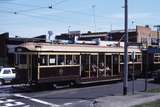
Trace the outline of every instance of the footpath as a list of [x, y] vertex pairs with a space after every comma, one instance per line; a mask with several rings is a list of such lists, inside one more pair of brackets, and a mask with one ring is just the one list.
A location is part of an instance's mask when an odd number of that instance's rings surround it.
[[160, 100], [160, 93], [147, 93], [140, 92], [136, 93], [134, 95], [120, 96], [109, 96], [96, 99], [93, 103], [93, 107], [133, 107], [133, 106], [145, 103], [154, 101], [159, 100]]

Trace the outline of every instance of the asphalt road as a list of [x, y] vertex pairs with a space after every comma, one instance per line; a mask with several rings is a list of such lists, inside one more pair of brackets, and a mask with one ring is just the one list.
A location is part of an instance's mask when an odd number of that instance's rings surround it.
[[[63, 106], [68, 107], [92, 107], [92, 103], [94, 103], [94, 100], [101, 97], [118, 95], [122, 95], [123, 85], [123, 83], [121, 82], [117, 82], [110, 84], [111, 83], [92, 84], [87, 85], [83, 85], [78, 88], [66, 88], [62, 87], [58, 89], [50, 89], [46, 88], [42, 89], [38, 88], [39, 89], [24, 87], [19, 87], [13, 88], [9, 86], [6, 86], [0, 87], [0, 106], [11, 107], [15, 106], [18, 107], [46, 107], [50, 106], [55, 107]], [[135, 81], [135, 90], [136, 92], [140, 91], [144, 91], [144, 86], [145, 86], [143, 78]], [[155, 88], [160, 88], [160, 84], [157, 84], [152, 82], [148, 82], [148, 89]], [[130, 81], [128, 85], [128, 89], [130, 95], [132, 91], [132, 81]]]

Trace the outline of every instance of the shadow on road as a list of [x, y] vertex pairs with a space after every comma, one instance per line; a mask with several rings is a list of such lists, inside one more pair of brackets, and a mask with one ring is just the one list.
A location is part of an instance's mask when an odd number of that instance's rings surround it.
[[9, 92], [12, 93], [29, 93], [36, 92], [47, 91], [62, 90], [73, 89], [80, 88], [91, 87], [105, 85], [114, 84], [119, 82], [121, 81], [108, 81], [110, 82], [106, 81], [108, 82], [100, 82], [94, 83], [84, 84], [80, 84], [73, 87], [69, 87], [69, 85], [64, 85], [55, 87], [52, 85], [32, 85], [34, 86], [27, 85], [13, 86], [11, 87]]

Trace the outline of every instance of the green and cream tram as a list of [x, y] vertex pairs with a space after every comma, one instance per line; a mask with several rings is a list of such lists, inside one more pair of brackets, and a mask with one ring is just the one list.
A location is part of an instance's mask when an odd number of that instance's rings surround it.
[[[122, 47], [113, 47], [105, 46], [89, 45], [67, 44], [59, 44], [39, 43], [24, 43], [16, 48], [16, 64], [17, 72], [16, 79], [20, 82], [33, 84], [32, 83], [40, 84], [43, 83], [55, 83], [64, 82], [87, 83], [94, 82], [107, 81], [120, 80], [122, 79], [122, 75], [124, 62], [124, 48]], [[132, 72], [133, 67], [132, 64], [131, 53], [132, 51], [136, 52], [136, 58], [134, 62], [134, 66], [135, 74], [140, 74], [142, 71], [142, 57], [141, 50], [137, 48], [130, 48], [128, 49], [129, 55], [128, 57], [129, 61], [129, 72]]]

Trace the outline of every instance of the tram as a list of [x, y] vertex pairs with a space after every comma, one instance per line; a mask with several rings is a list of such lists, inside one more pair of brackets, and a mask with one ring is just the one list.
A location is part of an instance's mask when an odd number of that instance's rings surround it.
[[[80, 84], [86, 83], [107, 81], [120, 80], [122, 79], [124, 62], [124, 48], [122, 47], [101, 46], [95, 45], [91, 45], [69, 44], [62, 44], [40, 43], [34, 43], [28, 42], [30, 43], [26, 43], [22, 44], [15, 49], [16, 55], [16, 66], [17, 70], [16, 79], [17, 80], [22, 83], [37, 84], [57, 83], [64, 82]], [[142, 54], [140, 49], [138, 48], [129, 48], [128, 51], [128, 55], [129, 73], [130, 75], [133, 70], [133, 65], [131, 57], [131, 52], [136, 52], [136, 56], [134, 62], [134, 67], [135, 75], [139, 75], [142, 71]]]
[[[142, 54], [143, 58], [142, 56], [143, 63], [142, 67], [143, 65], [143, 72], [142, 70], [143, 74], [142, 72], [143, 75], [141, 76], [145, 77], [146, 76], [150, 78], [152, 77], [154, 72], [160, 69], [160, 48], [152, 47], [147, 48], [149, 49], [143, 50], [142, 49], [143, 56]], [[148, 75], [145, 75], [146, 74]]]

